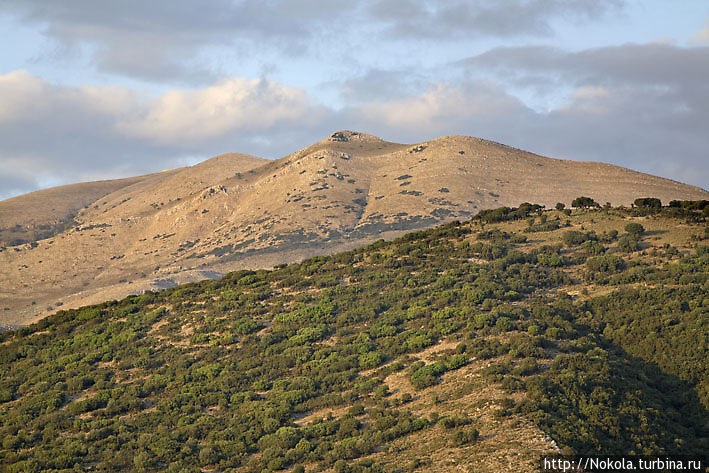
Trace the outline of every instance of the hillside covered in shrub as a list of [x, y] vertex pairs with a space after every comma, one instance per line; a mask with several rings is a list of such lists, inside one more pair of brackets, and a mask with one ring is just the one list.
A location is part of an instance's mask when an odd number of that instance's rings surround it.
[[[237, 271], [215, 281], [205, 281], [56, 314], [26, 328], [0, 334], [0, 464], [3, 471], [317, 471], [364, 472], [452, 471], [461, 464], [474, 471], [495, 471], [494, 460], [526, 472], [539, 453], [620, 454], [706, 454], [709, 449], [709, 255], [705, 205], [681, 203], [659, 208], [652, 203], [631, 209], [546, 210], [532, 205], [486, 212], [467, 222], [457, 222], [328, 257], [317, 257], [269, 271]], [[458, 464], [443, 463], [434, 452], [443, 451]], [[539, 432], [543, 440], [532, 446], [530, 432]]]

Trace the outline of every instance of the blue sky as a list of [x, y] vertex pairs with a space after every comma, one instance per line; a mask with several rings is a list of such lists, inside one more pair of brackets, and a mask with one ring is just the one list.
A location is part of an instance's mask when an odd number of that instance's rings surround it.
[[0, 8], [0, 199], [52, 185], [141, 174], [189, 164], [232, 150], [275, 159], [345, 128], [374, 134], [388, 140], [413, 143], [449, 134], [479, 136], [555, 158], [603, 161], [709, 188], [709, 1], [540, 0], [466, 1], [386, 0], [289, 0], [230, 0], [143, 2], [4, 0]]

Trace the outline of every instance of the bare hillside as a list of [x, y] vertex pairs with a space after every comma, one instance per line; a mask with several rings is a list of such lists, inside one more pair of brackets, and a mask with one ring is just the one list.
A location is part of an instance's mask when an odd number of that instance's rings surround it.
[[[524, 201], [552, 206], [558, 202], [567, 204], [582, 194], [601, 202], [628, 206], [636, 197], [655, 196], [666, 202], [673, 199], [709, 199], [709, 193], [696, 187], [602, 163], [569, 161], [546, 158], [475, 137], [449, 136], [413, 145], [390, 143], [362, 133], [342, 131], [277, 161], [225, 153], [195, 166], [136, 178], [75, 185], [41, 191], [0, 202], [0, 228], [52, 222], [57, 235], [35, 234], [40, 240], [12, 246], [8, 241], [0, 252], [0, 324], [25, 324], [61, 308], [72, 307], [210, 277], [241, 268], [268, 267], [314, 255], [330, 253], [457, 218], [468, 218], [481, 209], [518, 205]], [[34, 216], [24, 208], [46, 209]]]
[[21, 243], [35, 241], [54, 234], [74, 224], [73, 219], [81, 209], [88, 206], [106, 195], [144, 180], [153, 178], [156, 176], [141, 176], [132, 178], [72, 184], [29, 193], [6, 200], [0, 203], [0, 246], [15, 246]]

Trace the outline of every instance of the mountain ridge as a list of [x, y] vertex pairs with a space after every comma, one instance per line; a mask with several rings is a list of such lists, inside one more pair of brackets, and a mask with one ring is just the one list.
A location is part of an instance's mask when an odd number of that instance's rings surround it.
[[[19, 325], [45, 316], [58, 308], [76, 307], [158, 288], [220, 275], [231, 270], [264, 268], [349, 249], [382, 238], [386, 239], [455, 219], [468, 219], [480, 210], [532, 202], [550, 207], [561, 201], [568, 206], [574, 198], [584, 194], [603, 204], [630, 205], [635, 198], [652, 196], [667, 200], [709, 199], [709, 193], [698, 188], [608, 164], [552, 159], [479, 138], [451, 135], [415, 144], [392, 143], [360, 132], [338, 131], [326, 138], [275, 161], [236, 153], [222, 154], [194, 166], [152, 174], [117, 184], [78, 201], [84, 204], [71, 219], [56, 227], [56, 234], [27, 242], [19, 245], [6, 245], [0, 253], [0, 293], [1, 323]], [[0, 203], [0, 216], [12, 202], [22, 201], [23, 195]], [[0, 217], [0, 236], [14, 220]], [[57, 190], [36, 192], [37, 199]]]

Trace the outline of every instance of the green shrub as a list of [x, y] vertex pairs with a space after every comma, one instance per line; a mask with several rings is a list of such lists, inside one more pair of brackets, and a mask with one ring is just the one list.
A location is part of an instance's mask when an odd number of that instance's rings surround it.
[[368, 369], [373, 368], [379, 365], [383, 360], [382, 356], [376, 352], [370, 352], [359, 356], [359, 364], [361, 368]]
[[575, 230], [567, 230], [562, 235], [562, 239], [566, 246], [570, 247], [574, 246], [578, 246], [589, 240], [597, 240], [597, 238], [593, 232], [583, 232]]
[[440, 375], [441, 375], [447, 371], [446, 365], [441, 362], [437, 362], [422, 366], [416, 364], [412, 366], [413, 371], [409, 378], [409, 380], [416, 389], [421, 389], [436, 384]]
[[607, 273], [616, 273], [621, 271], [626, 268], [626, 264], [622, 257], [611, 255], [604, 255], [588, 258], [586, 261], [586, 266], [592, 271]]
[[629, 234], [638, 237], [644, 233], [645, 231], [644, 227], [641, 224], [633, 222], [634, 223], [628, 223], [625, 227], [625, 231]]
[[462, 446], [467, 445], [476, 441], [479, 437], [479, 431], [474, 428], [470, 428], [463, 430], [458, 430], [452, 435], [451, 439], [453, 446]]
[[633, 252], [639, 250], [640, 246], [638, 240], [634, 236], [630, 234], [626, 234], [621, 236], [618, 240], [617, 246], [618, 250], [625, 252]]

